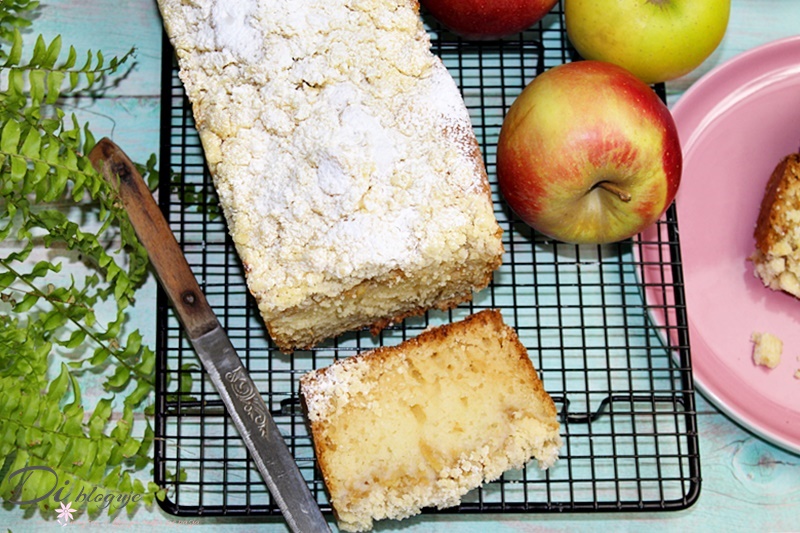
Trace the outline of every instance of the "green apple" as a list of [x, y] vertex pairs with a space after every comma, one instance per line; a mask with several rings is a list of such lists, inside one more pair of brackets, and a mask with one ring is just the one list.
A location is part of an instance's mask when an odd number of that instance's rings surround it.
[[541, 233], [558, 240], [573, 243], [607, 243], [623, 240], [640, 232], [661, 217], [674, 198], [679, 186], [682, 169], [682, 153], [675, 123], [667, 107], [650, 87], [621, 67], [601, 61], [578, 61], [557, 66], [536, 77], [515, 100], [503, 121], [497, 147], [497, 173], [501, 194], [522, 220]]
[[582, 58], [608, 61], [626, 68], [646, 83], [664, 82], [685, 75], [700, 65], [719, 45], [727, 28], [730, 11], [730, 0], [565, 0], [564, 13], [568, 37]]

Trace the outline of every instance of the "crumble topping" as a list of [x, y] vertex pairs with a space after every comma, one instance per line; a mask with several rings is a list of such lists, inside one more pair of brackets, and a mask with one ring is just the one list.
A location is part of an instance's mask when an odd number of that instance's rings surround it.
[[441, 262], [443, 257], [467, 257], [463, 246], [494, 236], [496, 224], [487, 195], [485, 173], [461, 94], [441, 61], [430, 52], [430, 42], [419, 17], [416, 2], [389, 0], [346, 0], [338, 3], [321, 0], [247, 0], [232, 6], [207, 0], [190, 2], [158, 1], [180, 61], [181, 77], [193, 106], [197, 126], [231, 234], [248, 273], [248, 283], [261, 308], [279, 311], [298, 305], [314, 294], [338, 294], [366, 279]]

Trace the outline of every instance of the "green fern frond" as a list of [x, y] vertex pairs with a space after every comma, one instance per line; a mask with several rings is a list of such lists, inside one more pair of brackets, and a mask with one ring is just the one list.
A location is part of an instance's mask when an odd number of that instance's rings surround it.
[[[131, 61], [134, 49], [119, 57], [106, 58], [101, 51], [87, 51], [84, 57], [59, 36], [49, 40], [39, 35], [29, 51], [21, 31], [31, 26], [32, 15], [41, 9], [38, 2], [27, 0], [0, 0], [0, 241], [8, 241], [0, 258], [0, 497], [10, 501], [30, 501], [47, 490], [50, 472], [59, 479], [60, 494], [97, 490], [107, 493], [139, 494], [148, 503], [165, 496], [165, 488], [140, 481], [136, 475], [149, 466], [153, 432], [146, 418], [143, 432], [133, 432], [134, 413], [151, 409], [156, 354], [144, 342], [140, 332], [124, 330], [136, 292], [147, 278], [147, 256], [112, 188], [93, 168], [86, 155], [96, 143], [91, 129], [63, 110], [63, 98], [105, 90]], [[100, 375], [106, 396], [89, 406], [80, 389], [82, 377]], [[132, 501], [86, 502], [86, 513], [131, 511]], [[80, 280], [64, 273], [65, 256], [82, 261], [91, 271]], [[140, 168], [153, 187], [158, 182], [154, 155]], [[30, 504], [49, 512], [56, 500], [49, 496]], [[65, 215], [67, 205], [80, 210], [90, 223]], [[36, 262], [30, 260], [42, 248], [51, 249], [50, 259]], [[16, 473], [25, 468], [46, 474], [22, 477]]]

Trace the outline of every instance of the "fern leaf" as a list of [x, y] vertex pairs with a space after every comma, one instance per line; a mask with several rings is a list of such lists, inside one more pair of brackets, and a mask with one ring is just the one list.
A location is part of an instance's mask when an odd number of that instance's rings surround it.
[[[152, 389], [155, 356], [138, 332], [125, 332], [128, 307], [147, 274], [147, 256], [111, 189], [84, 155], [96, 144], [90, 128], [60, 106], [61, 98], [81, 92], [102, 90], [114, 74], [133, 57], [134, 49], [122, 56], [106, 58], [102, 51], [87, 51], [82, 67], [75, 46], [65, 46], [60, 36], [48, 40], [39, 34], [28, 53], [20, 29], [30, 26], [30, 17], [39, 4], [31, 0], [0, 0], [0, 81], [0, 122], [0, 241], [11, 237], [19, 241], [0, 255], [0, 296], [9, 313], [0, 316], [0, 458], [0, 498], [31, 498], [46, 488], [52, 474], [70, 486], [74, 498], [100, 487], [107, 491], [145, 492], [151, 500], [164, 497], [165, 488], [142, 483], [133, 476], [147, 467], [154, 434], [148, 420], [143, 435], [132, 434], [133, 409], [143, 406], [146, 413]], [[94, 271], [80, 282], [57, 275], [62, 265], [57, 261], [27, 263], [36, 246], [51, 247], [57, 244], [79, 255]], [[80, 376], [85, 371], [104, 373], [104, 387], [122, 396], [118, 400], [108, 397], [86, 406], [80, 390]], [[100, 228], [89, 231], [46, 203], [71, 201], [80, 206], [93, 205]], [[113, 507], [107, 502], [86, 501], [85, 508], [90, 515]], [[108, 236], [119, 234], [125, 254], [108, 248]], [[157, 176], [154, 157], [143, 168], [151, 184]], [[57, 367], [54, 379], [47, 379], [50, 361], [68, 358]], [[100, 303], [113, 309], [99, 319], [94, 307]], [[51, 497], [34, 503], [44, 511], [55, 504]], [[21, 468], [31, 468], [41, 476], [15, 476]], [[112, 415], [115, 402], [123, 409], [122, 417], [115, 421]], [[124, 508], [128, 501], [118, 503], [114, 509]]]

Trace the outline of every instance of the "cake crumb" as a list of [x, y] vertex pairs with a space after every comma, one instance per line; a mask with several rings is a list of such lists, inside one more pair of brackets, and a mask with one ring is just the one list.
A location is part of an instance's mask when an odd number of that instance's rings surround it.
[[771, 369], [776, 367], [780, 363], [783, 347], [783, 343], [781, 339], [771, 333], [763, 332], [754, 332], [751, 336], [751, 340], [754, 344], [753, 358], [755, 365], [765, 366]]

